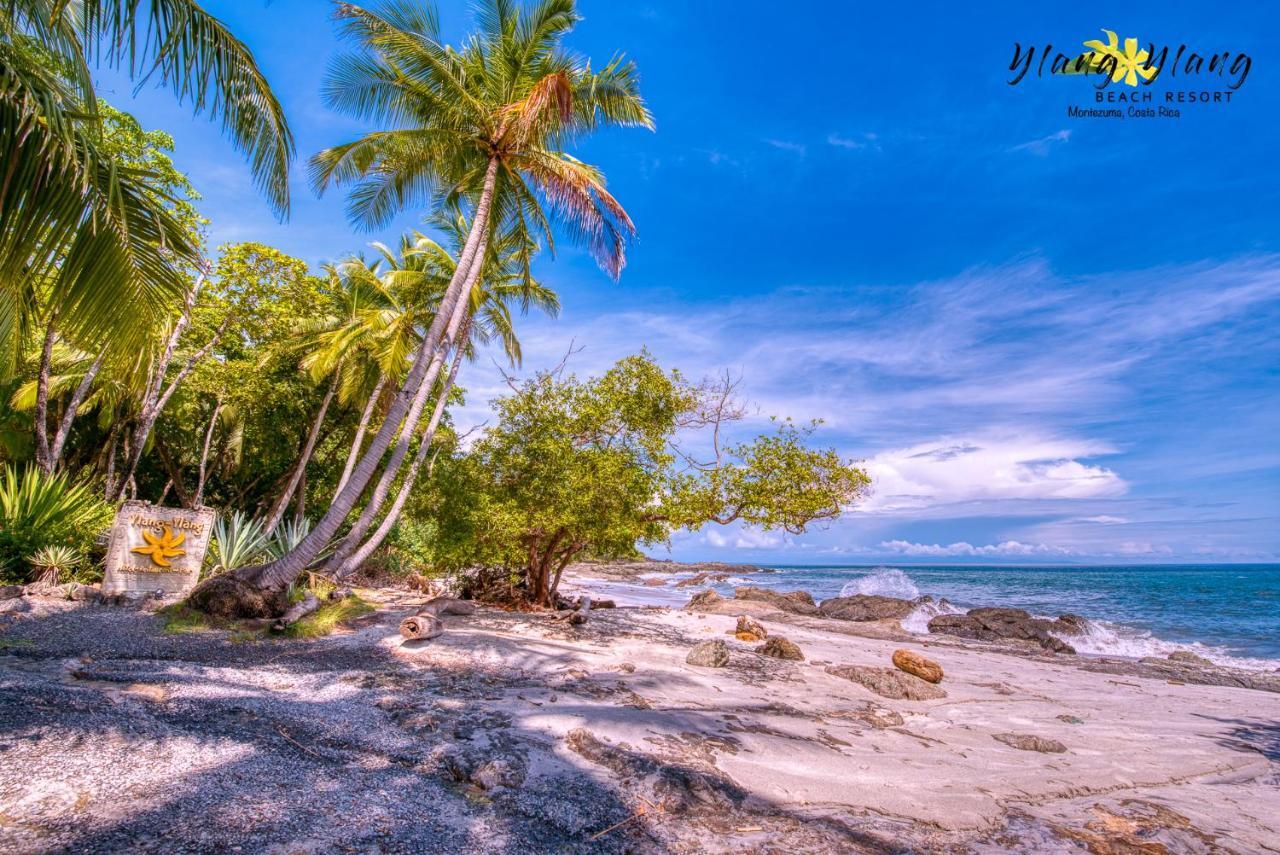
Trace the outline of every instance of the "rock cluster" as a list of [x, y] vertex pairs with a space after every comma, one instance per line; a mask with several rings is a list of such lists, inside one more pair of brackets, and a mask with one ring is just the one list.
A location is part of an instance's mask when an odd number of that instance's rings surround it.
[[689, 602], [683, 607], [687, 611], [698, 611], [711, 608], [726, 600], [719, 593], [712, 589], [708, 588], [693, 595]]
[[818, 615], [818, 608], [809, 592], [801, 590], [784, 593], [768, 589], [750, 586], [743, 586], [735, 589], [734, 598], [741, 600], [748, 600], [765, 602], [782, 611], [795, 614], [808, 615]]
[[1079, 616], [1067, 614], [1051, 621], [1032, 617], [1029, 613], [1022, 609], [985, 607], [973, 609], [962, 615], [940, 615], [929, 621], [929, 632], [987, 641], [1014, 640], [1032, 642], [1049, 651], [1057, 653], [1075, 653], [1075, 649], [1054, 634], [1071, 635], [1082, 634], [1087, 623]]

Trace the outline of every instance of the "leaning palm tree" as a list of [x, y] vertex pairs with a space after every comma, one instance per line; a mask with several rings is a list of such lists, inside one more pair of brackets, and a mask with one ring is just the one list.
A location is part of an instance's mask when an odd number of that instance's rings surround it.
[[[383, 423], [330, 508], [299, 546], [283, 558], [237, 577], [253, 587], [280, 588], [292, 581], [321, 551], [351, 513], [398, 431], [413, 432], [465, 311], [457, 312], [479, 275], [486, 242], [498, 223], [542, 233], [550, 247], [552, 217], [573, 237], [584, 241], [610, 275], [619, 276], [634, 226], [623, 208], [606, 189], [602, 172], [562, 150], [576, 139], [604, 125], [652, 127], [652, 119], [640, 96], [635, 65], [618, 56], [597, 70], [562, 44], [579, 19], [573, 0], [544, 0], [523, 9], [506, 0], [488, 0], [479, 11], [479, 31], [456, 49], [443, 45], [432, 5], [399, 0], [371, 9], [339, 2], [336, 13], [345, 36], [355, 42], [356, 51], [337, 60], [324, 92], [330, 105], [355, 117], [390, 127], [320, 153], [312, 161], [312, 176], [319, 190], [334, 185], [352, 186], [348, 211], [353, 220], [371, 228], [385, 223], [398, 210], [419, 203], [470, 200], [471, 228], [442, 302]], [[408, 447], [399, 442], [388, 465], [396, 466]]]
[[[451, 366], [437, 388], [433, 412], [419, 440], [419, 448], [392, 503], [375, 531], [362, 543], [378, 509], [374, 502], [389, 489], [398, 472], [387, 467], [375, 488], [374, 497], [326, 565], [340, 577], [354, 572], [381, 544], [399, 517], [435, 437], [464, 357], [474, 358], [474, 339], [482, 343], [498, 340], [512, 365], [520, 364], [521, 352], [511, 313], [512, 304], [518, 302], [524, 312], [535, 306], [553, 316], [558, 314], [560, 304], [556, 293], [528, 275], [528, 261], [535, 249], [526, 233], [508, 230], [489, 244], [480, 275], [467, 298], [464, 319], [453, 343]], [[454, 217], [435, 216], [431, 222], [449, 235], [456, 251], [461, 252], [469, 226], [465, 217], [458, 215]], [[456, 263], [451, 255], [434, 241], [419, 235], [417, 242], [418, 252], [430, 254], [447, 274], [451, 275]], [[407, 442], [411, 437], [402, 432], [400, 441]]]
[[139, 344], [166, 318], [185, 285], [175, 262], [195, 262], [197, 249], [151, 194], [150, 176], [145, 169], [123, 168], [105, 153], [90, 66], [96, 62], [122, 68], [141, 81], [155, 79], [192, 104], [194, 111], [219, 119], [235, 145], [248, 155], [255, 180], [282, 216], [288, 211], [288, 168], [294, 146], [281, 109], [248, 49], [192, 0], [6, 0], [0, 4], [0, 162], [5, 166], [0, 188], [0, 357], [14, 352], [14, 339], [26, 332], [34, 287], [51, 280], [62, 295], [59, 328], [92, 348], [110, 335], [117, 344]]

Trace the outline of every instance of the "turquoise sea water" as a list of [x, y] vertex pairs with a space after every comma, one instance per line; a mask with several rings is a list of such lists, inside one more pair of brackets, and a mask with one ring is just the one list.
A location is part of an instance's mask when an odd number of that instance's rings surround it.
[[[1131, 656], [1164, 655], [1176, 649], [1190, 649], [1224, 663], [1270, 669], [1280, 667], [1280, 565], [1190, 565], [1182, 566], [1049, 567], [1043, 566], [837, 566], [817, 567], [775, 566], [764, 572], [736, 577], [718, 588], [727, 593], [734, 585], [745, 583], [784, 590], [807, 589], [818, 600], [843, 594], [863, 593], [912, 598], [924, 594], [947, 598], [959, 610], [980, 606], [1018, 607], [1038, 615], [1054, 616], [1069, 611], [1093, 620], [1093, 629], [1083, 643], [1071, 639], [1080, 652]], [[906, 622], [908, 629], [922, 630], [936, 610], [923, 609]]]

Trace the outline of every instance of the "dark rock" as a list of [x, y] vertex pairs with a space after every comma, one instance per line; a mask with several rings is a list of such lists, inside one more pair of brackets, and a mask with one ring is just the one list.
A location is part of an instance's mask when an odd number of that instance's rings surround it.
[[729, 650], [724, 641], [716, 639], [702, 642], [692, 648], [686, 658], [686, 664], [703, 667], [723, 667], [729, 663]]
[[1065, 753], [1068, 749], [1059, 741], [1029, 734], [1007, 733], [999, 733], [991, 735], [998, 741], [1020, 750], [1033, 751], [1044, 753]]
[[69, 598], [76, 601], [92, 602], [100, 599], [100, 586], [97, 584], [90, 585], [73, 583], [74, 587], [69, 591]]
[[24, 586], [20, 585], [5, 585], [0, 587], [0, 600], [7, 600], [23, 596], [24, 592]]
[[712, 589], [706, 589], [706, 590], [696, 593], [684, 607], [685, 610], [692, 611], [697, 611], [711, 608], [726, 600], [718, 593]]
[[900, 619], [910, 614], [916, 607], [917, 603], [913, 601], [885, 596], [860, 594], [849, 596], [832, 598], [823, 601], [817, 609], [823, 617], [852, 621], [870, 621], [888, 619]]
[[800, 590], [784, 593], [772, 590], [750, 586], [743, 586], [735, 589], [734, 599], [765, 602], [782, 611], [802, 615], [815, 615], [819, 612], [811, 595], [807, 592]]
[[1030, 642], [1052, 652], [1065, 653], [1076, 653], [1072, 646], [1051, 634], [1051, 630], [1076, 634], [1080, 631], [1075, 621], [1080, 619], [1073, 616], [1065, 616], [1057, 621], [1050, 621], [1034, 618], [1025, 610], [1008, 608], [976, 608], [963, 615], [940, 615], [929, 621], [929, 632], [987, 641], [1014, 640]]
[[1063, 714], [1056, 716], [1058, 720], [1068, 724], [1079, 725], [1084, 723], [1084, 720], [1076, 716], [1068, 714]]
[[799, 646], [784, 637], [775, 635], [767, 639], [765, 643], [756, 649], [757, 653], [774, 658], [795, 661], [804, 661], [804, 656]]
[[759, 622], [747, 616], [743, 615], [738, 617], [734, 635], [738, 640], [750, 642], [761, 641], [768, 637], [768, 632]]
[[946, 698], [947, 692], [937, 686], [896, 669], [853, 665], [827, 666], [826, 673], [856, 682], [878, 695], [893, 699], [919, 701]]
[[1187, 651], [1176, 651], [1166, 656], [1169, 661], [1185, 664], [1206, 667], [1213, 667], [1214, 663], [1206, 658]]
[[689, 578], [676, 582], [674, 586], [678, 588], [710, 584], [723, 581], [729, 578], [729, 574], [725, 573], [720, 573], [700, 572]]
[[894, 665], [901, 670], [907, 673], [931, 683], [940, 683], [944, 675], [942, 667], [937, 663], [915, 652], [903, 649], [894, 651], [891, 658]]

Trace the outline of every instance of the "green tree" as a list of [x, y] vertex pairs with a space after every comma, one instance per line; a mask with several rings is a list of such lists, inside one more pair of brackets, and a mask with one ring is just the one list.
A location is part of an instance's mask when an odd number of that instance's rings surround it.
[[579, 137], [608, 125], [652, 127], [652, 120], [640, 96], [634, 64], [617, 57], [598, 70], [562, 46], [578, 19], [573, 0], [543, 0], [523, 9], [505, 0], [489, 0], [478, 12], [479, 31], [456, 49], [442, 44], [435, 11], [429, 3], [389, 2], [370, 10], [342, 2], [337, 8], [343, 31], [357, 49], [337, 61], [324, 92], [330, 105], [357, 118], [391, 127], [317, 154], [311, 162], [316, 187], [353, 184], [348, 211], [354, 220], [370, 227], [385, 223], [397, 210], [423, 201], [472, 202], [469, 235], [435, 316], [382, 425], [327, 512], [297, 548], [276, 562], [238, 576], [251, 585], [275, 589], [289, 583], [321, 552], [356, 505], [399, 430], [400, 437], [385, 468], [399, 469], [426, 403], [464, 319], [467, 296], [479, 275], [486, 243], [501, 225], [542, 232], [551, 243], [551, 216], [587, 245], [611, 274], [619, 275], [633, 226], [624, 209], [605, 188], [602, 172], [562, 151]]
[[[816, 521], [833, 519], [863, 495], [870, 481], [864, 471], [832, 450], [809, 447], [811, 430], [782, 421], [774, 432], [744, 442], [721, 445], [722, 432], [741, 419], [744, 410], [732, 400], [732, 383], [691, 384], [677, 372], [664, 372], [646, 353], [622, 360], [599, 378], [584, 380], [543, 372], [495, 403], [497, 420], [470, 452], [443, 463], [437, 473], [437, 564], [449, 571], [484, 565], [506, 569], [517, 577], [516, 594], [538, 605], [552, 605], [563, 568], [581, 553], [627, 554], [638, 544], [664, 542], [674, 530], [739, 522], [762, 529], [800, 533]], [[702, 447], [701, 458], [685, 449]]]

